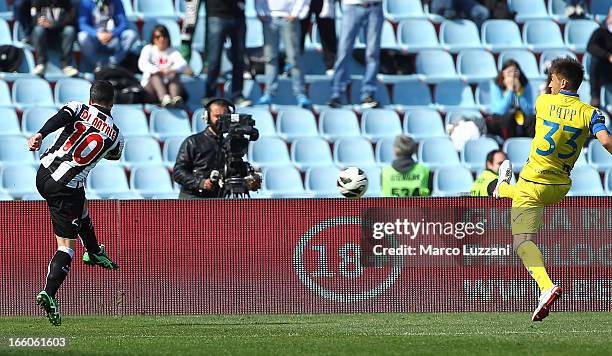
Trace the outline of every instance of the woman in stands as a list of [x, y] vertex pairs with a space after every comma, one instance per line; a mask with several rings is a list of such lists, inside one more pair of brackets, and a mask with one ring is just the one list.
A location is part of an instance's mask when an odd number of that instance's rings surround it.
[[150, 41], [142, 50], [139, 59], [138, 64], [139, 68], [143, 73], [141, 84], [146, 91], [154, 98], [156, 103], [160, 103], [162, 107], [173, 106], [183, 106], [184, 103], [182, 95], [183, 89], [180, 82], [180, 74], [187, 74], [191, 76], [192, 72], [187, 63], [178, 50], [173, 49], [171, 45], [169, 33], [166, 27], [162, 25], [156, 25], [153, 30]]
[[489, 134], [499, 135], [505, 138], [512, 137], [533, 137], [535, 129], [535, 115], [534, 100], [531, 87], [526, 77], [520, 68], [519, 64], [513, 60], [508, 60], [503, 63], [502, 69], [491, 88], [491, 106], [492, 118], [486, 121]]

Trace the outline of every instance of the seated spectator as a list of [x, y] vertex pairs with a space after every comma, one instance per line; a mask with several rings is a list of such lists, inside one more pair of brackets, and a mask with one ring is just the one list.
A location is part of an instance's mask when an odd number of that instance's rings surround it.
[[107, 64], [120, 64], [127, 55], [129, 50], [138, 37], [137, 33], [133, 30], [128, 28], [128, 21], [126, 17], [124, 8], [121, 0], [81, 0], [80, 4], [79, 19], [79, 27], [78, 40], [81, 50], [84, 66], [88, 71], [97, 66]]
[[413, 160], [412, 155], [416, 152], [417, 144], [411, 137], [404, 135], [399, 135], [395, 138], [394, 145], [394, 153], [396, 158], [391, 165], [383, 168], [381, 175], [382, 193], [384, 197], [430, 196], [432, 187], [431, 173], [428, 167], [418, 163]]
[[535, 132], [535, 115], [534, 100], [530, 84], [516, 61], [512, 60], [508, 60], [503, 63], [502, 69], [491, 88], [491, 104], [490, 108], [493, 115], [492, 119], [487, 121], [487, 125], [488, 133], [501, 136], [505, 138], [512, 137], [533, 137]]
[[143, 47], [138, 62], [138, 67], [143, 74], [141, 85], [150, 96], [156, 99], [155, 102], [160, 103], [162, 107], [171, 106], [181, 106], [185, 104], [181, 94], [183, 90], [180, 81], [180, 73], [193, 74], [187, 63], [178, 50], [173, 49], [171, 45], [169, 33], [166, 27], [162, 25], [158, 25], [154, 27], [151, 36], [150, 43]]
[[44, 75], [48, 58], [48, 49], [50, 44], [55, 43], [61, 43], [61, 58], [62, 72], [68, 76], [74, 76], [78, 74], [78, 70], [71, 65], [72, 61], [72, 48], [75, 38], [76, 33], [74, 25], [76, 18], [76, 10], [73, 6], [70, 0], [31, 0], [31, 22], [34, 27], [31, 34], [32, 38], [32, 43], [37, 53], [37, 63], [34, 69], [34, 74], [40, 76]]
[[337, 42], [335, 22], [335, 0], [311, 0], [310, 5], [310, 10], [308, 16], [301, 20], [301, 49], [304, 50], [305, 41], [311, 22], [311, 16], [314, 15], [316, 21], [321, 44], [323, 52], [323, 58], [327, 75], [332, 75], [337, 49]]
[[490, 12], [488, 8], [474, 0], [432, 0], [430, 7], [431, 12], [438, 14], [450, 19], [459, 18], [467, 18], [475, 22], [479, 28], [481, 24], [490, 17]]
[[493, 150], [487, 154], [485, 166], [486, 168], [477, 178], [474, 182], [471, 189], [471, 196], [493, 196], [493, 192], [496, 187], [499, 173], [499, 169], [502, 162], [508, 158], [502, 150]]
[[600, 107], [600, 96], [601, 86], [612, 83], [612, 7], [610, 7], [609, 13], [603, 26], [593, 32], [587, 46], [587, 51], [591, 56], [590, 67], [585, 70], [589, 70], [591, 91], [591, 106]]

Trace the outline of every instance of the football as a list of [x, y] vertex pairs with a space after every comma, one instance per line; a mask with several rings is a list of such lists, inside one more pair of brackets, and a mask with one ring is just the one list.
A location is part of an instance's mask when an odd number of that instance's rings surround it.
[[367, 190], [368, 186], [368, 179], [366, 173], [362, 170], [357, 167], [349, 167], [339, 172], [337, 183], [337, 187], [342, 195], [348, 198], [358, 198], [362, 196]]

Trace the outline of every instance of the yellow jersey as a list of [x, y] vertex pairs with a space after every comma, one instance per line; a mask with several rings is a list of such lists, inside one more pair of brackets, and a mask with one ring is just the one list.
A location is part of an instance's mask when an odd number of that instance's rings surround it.
[[569, 176], [585, 142], [590, 134], [594, 135], [601, 130], [607, 130], [604, 117], [599, 110], [580, 101], [577, 93], [561, 91], [558, 95], [542, 94], [536, 100], [536, 121], [535, 136], [532, 143], [529, 158], [520, 175], [524, 180], [545, 184], [571, 184]]

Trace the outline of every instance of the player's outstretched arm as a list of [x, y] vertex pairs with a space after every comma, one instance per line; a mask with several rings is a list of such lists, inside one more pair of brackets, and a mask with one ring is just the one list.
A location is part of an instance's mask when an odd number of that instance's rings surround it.
[[605, 149], [611, 154], [612, 154], [612, 137], [606, 130], [602, 130], [598, 132], [597, 131], [596, 136], [597, 138]]
[[42, 142], [43, 136], [41, 133], [37, 133], [29, 137], [29, 138], [27, 142], [29, 150], [31, 151], [35, 151], [39, 150]]

